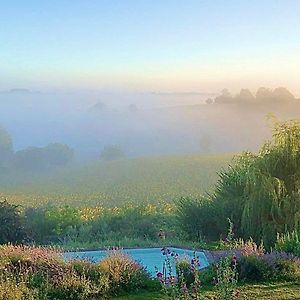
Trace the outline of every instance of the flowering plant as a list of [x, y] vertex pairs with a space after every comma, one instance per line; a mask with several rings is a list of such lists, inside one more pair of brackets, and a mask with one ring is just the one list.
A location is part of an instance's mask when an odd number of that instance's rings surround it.
[[[194, 252], [194, 257], [190, 261], [185, 258], [185, 260], [180, 260], [178, 254], [165, 247], [161, 249], [162, 253], [165, 257], [165, 261], [163, 267], [163, 271], [161, 272], [157, 270], [157, 277], [161, 284], [164, 291], [169, 300], [185, 299], [187, 300], [192, 299], [196, 300], [205, 299], [201, 292], [200, 271], [199, 272], [200, 262], [199, 258]], [[191, 279], [192, 277], [192, 282], [188, 282], [187, 274]], [[176, 271], [174, 272], [174, 265]], [[177, 275], [175, 277], [174, 273]]]

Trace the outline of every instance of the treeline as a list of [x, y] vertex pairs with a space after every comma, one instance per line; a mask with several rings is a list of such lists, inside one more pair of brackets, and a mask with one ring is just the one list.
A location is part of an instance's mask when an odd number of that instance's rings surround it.
[[14, 151], [13, 142], [11, 137], [7, 131], [3, 128], [0, 128], [0, 167], [2, 171], [7, 171], [11, 169], [14, 169], [26, 171], [38, 171], [47, 170], [53, 167], [59, 166], [63, 166], [72, 161], [74, 155], [74, 151], [67, 145], [59, 143], [51, 143], [44, 147], [29, 147], [23, 150]]
[[252, 238], [259, 244], [262, 240], [266, 247], [273, 247], [278, 233], [292, 232], [300, 229], [300, 122], [295, 120], [286, 122], [276, 122], [273, 129], [273, 139], [264, 144], [258, 154], [246, 152], [236, 158], [233, 164], [226, 170], [220, 173], [218, 182], [213, 193], [201, 199], [181, 199], [178, 203], [178, 219], [182, 227], [191, 239], [205, 238], [211, 240], [219, 239], [221, 237], [225, 237], [229, 219], [233, 222], [235, 236], [246, 239]]
[[295, 96], [287, 89], [283, 87], [275, 88], [274, 90], [263, 87], [260, 87], [255, 94], [252, 94], [250, 90], [246, 89], [242, 89], [237, 95], [233, 95], [226, 89], [222, 90], [221, 94], [214, 98], [208, 98], [206, 101], [207, 104], [261, 104], [265, 105], [292, 102], [298, 100], [300, 104], [300, 100], [295, 98]]
[[[74, 150], [68, 145], [61, 143], [51, 143], [43, 147], [30, 147], [15, 152], [14, 150], [12, 138], [5, 128], [0, 127], [0, 170], [6, 172], [10, 170], [25, 171], [46, 171], [56, 167], [63, 167], [73, 161], [74, 157]], [[105, 161], [120, 159], [127, 156], [121, 147], [117, 145], [105, 145], [99, 155], [99, 159]]]

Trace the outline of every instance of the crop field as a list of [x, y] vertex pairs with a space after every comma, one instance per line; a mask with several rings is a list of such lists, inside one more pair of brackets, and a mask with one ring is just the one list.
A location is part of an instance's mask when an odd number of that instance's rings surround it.
[[226, 167], [232, 159], [232, 154], [225, 155], [195, 156], [175, 156], [128, 159], [106, 162], [97, 161], [84, 164], [71, 166], [45, 174], [29, 173], [19, 174], [9, 173], [0, 175], [1, 197], [13, 203], [25, 206], [37, 206], [49, 203], [58, 204], [68, 204], [76, 206], [118, 206], [127, 203], [153, 203], [170, 202], [183, 196], [188, 197], [198, 197], [211, 189], [218, 178], [217, 172]]

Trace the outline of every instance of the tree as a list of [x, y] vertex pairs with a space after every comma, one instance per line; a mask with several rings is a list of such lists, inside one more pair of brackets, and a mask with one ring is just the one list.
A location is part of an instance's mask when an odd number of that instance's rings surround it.
[[285, 88], [284, 87], [281, 87], [274, 89], [273, 93], [274, 97], [275, 100], [280, 101], [291, 101], [295, 100], [295, 98], [293, 94]]
[[115, 145], [108, 145], [104, 147], [100, 155], [100, 159], [106, 161], [120, 159], [125, 157], [125, 153], [124, 152], [119, 146]]
[[247, 89], [241, 89], [240, 93], [235, 97], [238, 102], [243, 103], [251, 103], [255, 102], [255, 98], [251, 92]]
[[291, 231], [299, 227], [300, 223], [300, 124], [299, 120], [284, 122], [278, 122], [274, 124], [273, 133], [273, 139], [264, 145], [258, 155], [253, 155], [251, 162], [248, 166], [246, 176], [244, 175], [246, 199], [242, 217], [242, 227], [246, 235], [251, 236], [257, 240], [263, 238], [266, 243], [272, 244], [276, 237], [277, 232]]
[[25, 219], [21, 214], [17, 205], [9, 204], [6, 200], [0, 202], [0, 244], [11, 243], [20, 243], [29, 237], [28, 236], [25, 229]]
[[5, 129], [0, 127], [0, 167], [7, 167], [13, 156], [13, 145], [12, 140], [9, 134]]
[[26, 149], [22, 150], [16, 152], [14, 159], [14, 163], [15, 167], [27, 171], [40, 171], [59, 166], [64, 166], [72, 160], [74, 155], [73, 150], [69, 146], [62, 144], [56, 143], [47, 145], [46, 147], [30, 147]]
[[[263, 239], [265, 247], [269, 248], [274, 245], [277, 233], [290, 232], [300, 227], [300, 120], [294, 120], [285, 122], [275, 122], [273, 129], [273, 138], [264, 144], [258, 154], [246, 152], [235, 158], [234, 163], [226, 170], [221, 172], [213, 193], [208, 195], [206, 205], [190, 201], [179, 205], [179, 212], [184, 212], [184, 216], [180, 218], [189, 224], [182, 225], [183, 228], [192, 228], [195, 220], [201, 219], [202, 224], [200, 228], [201, 234], [209, 238], [214, 238], [226, 234], [227, 222], [228, 217], [233, 221], [235, 233], [239, 237], [247, 239], [251, 237], [259, 244]], [[199, 217], [194, 217], [195, 211]]]
[[273, 94], [271, 90], [264, 87], [262, 87], [258, 89], [256, 94], [256, 98], [258, 102], [264, 103], [272, 101], [272, 100], [274, 97], [273, 98]]
[[220, 96], [216, 97], [214, 103], [221, 103], [219, 104], [231, 103], [233, 101], [233, 97], [232, 96], [228, 90], [229, 89], [223, 89]]
[[137, 112], [138, 110], [137, 105], [133, 103], [133, 104], [128, 105], [128, 110], [131, 112]]
[[48, 166], [63, 166], [70, 162], [73, 158], [74, 156], [74, 152], [68, 145], [57, 143], [53, 143], [48, 145], [43, 149], [43, 155], [45, 156], [45, 160], [47, 161]]

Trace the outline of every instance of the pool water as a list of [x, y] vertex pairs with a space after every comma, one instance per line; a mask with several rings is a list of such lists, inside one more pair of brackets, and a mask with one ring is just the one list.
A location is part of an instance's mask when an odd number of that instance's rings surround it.
[[[154, 276], [156, 275], [156, 267], [159, 271], [163, 271], [163, 266], [165, 262], [165, 257], [162, 253], [161, 248], [141, 248], [139, 249], [122, 249], [122, 253], [123, 252], [127, 254], [136, 261], [143, 265], [150, 274]], [[66, 252], [64, 255], [66, 259], [83, 259], [91, 261], [96, 263], [102, 259], [107, 255], [107, 250], [101, 250], [99, 251], [71, 252]], [[205, 256], [204, 252], [188, 250], [184, 249], [176, 248], [167, 248], [177, 253], [179, 258], [183, 257], [187, 257], [191, 260], [194, 256], [194, 252], [199, 258], [200, 265], [199, 268], [201, 269], [207, 267], [209, 264], [207, 257]], [[175, 271], [173, 266], [173, 268], [173, 274]]]

